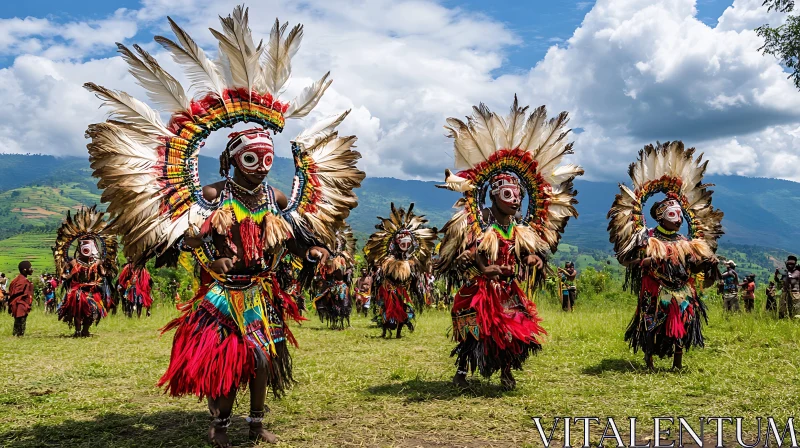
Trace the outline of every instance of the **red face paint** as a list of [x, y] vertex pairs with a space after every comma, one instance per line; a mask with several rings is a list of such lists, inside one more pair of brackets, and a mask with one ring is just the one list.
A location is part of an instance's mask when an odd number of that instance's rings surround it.
[[274, 148], [272, 140], [268, 132], [259, 128], [241, 132], [241, 133], [232, 134], [232, 138], [228, 145], [228, 149], [235, 162], [238, 169], [247, 174], [268, 174], [272, 167], [274, 156]]
[[521, 201], [521, 197], [520, 188], [516, 185], [504, 185], [497, 188], [494, 192], [496, 199], [503, 203], [505, 205], [511, 207], [518, 206]]
[[411, 247], [413, 243], [412, 239], [409, 235], [403, 234], [399, 234], [395, 239], [395, 243], [399, 249], [403, 252], [407, 252]]

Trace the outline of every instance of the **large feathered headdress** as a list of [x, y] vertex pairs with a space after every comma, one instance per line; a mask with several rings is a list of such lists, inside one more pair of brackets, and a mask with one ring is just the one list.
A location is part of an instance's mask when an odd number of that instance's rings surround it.
[[[397, 281], [406, 281], [413, 271], [421, 272], [432, 256], [437, 236], [437, 229], [426, 227], [428, 220], [422, 215], [413, 214], [414, 203], [410, 204], [408, 211], [402, 208], [397, 209], [392, 202], [390, 218], [377, 217], [381, 221], [376, 226], [377, 231], [371, 235], [364, 248], [366, 259], [370, 266], [383, 268], [383, 274]], [[410, 239], [410, 248], [405, 252], [400, 252], [396, 242], [398, 236]]]
[[620, 193], [616, 197], [608, 215], [609, 222], [608, 230], [618, 258], [623, 259], [634, 250], [639, 248], [646, 241], [647, 229], [643, 206], [653, 195], [660, 193], [666, 194], [668, 198], [678, 202], [687, 221], [689, 241], [683, 244], [706, 246], [701, 252], [716, 251], [718, 238], [724, 233], [721, 224], [723, 212], [711, 206], [712, 191], [707, 189], [713, 184], [703, 184], [702, 181], [708, 162], [703, 160], [702, 154], [695, 158], [695, 148], [686, 149], [681, 141], [645, 146], [639, 153], [637, 161], [630, 165], [628, 172], [632, 182], [632, 189], [620, 183]]
[[328, 261], [329, 269], [333, 270], [340, 269], [345, 270], [355, 265], [355, 259], [357, 240], [354, 235], [351, 227], [347, 223], [335, 231], [335, 245], [331, 248], [332, 250]]
[[[213, 131], [242, 122], [253, 122], [277, 133], [282, 130], [286, 119], [304, 117], [313, 109], [331, 83], [327, 73], [289, 102], [279, 98], [291, 72], [291, 60], [297, 51], [303, 34], [302, 24], [287, 31], [287, 25], [275, 20], [268, 42], [255, 44], [249, 26], [248, 10], [239, 5], [229, 17], [221, 17], [221, 31], [211, 30], [219, 45], [218, 60], [212, 61], [190, 36], [173, 21], [169, 20], [178, 42], [159, 36], [155, 38], [185, 70], [193, 91], [192, 96], [146, 51], [135, 44], [132, 50], [118, 43], [119, 49], [132, 74], [146, 91], [149, 99], [171, 115], [167, 123], [148, 105], [123, 92], [112, 90], [90, 83], [84, 84], [111, 108], [111, 120], [88, 127], [90, 161], [110, 214], [115, 218], [115, 230], [122, 235], [126, 256], [138, 263], [169, 248], [191, 227], [199, 228], [214, 210], [214, 205], [203, 198], [197, 167], [200, 144]], [[327, 246], [334, 243], [333, 229], [346, 218], [357, 202], [353, 189], [359, 186], [365, 175], [354, 166], [360, 154], [352, 149], [356, 136], [339, 137], [335, 129], [350, 111], [321, 121], [302, 132], [292, 142], [296, 172], [288, 207], [283, 215], [292, 223], [294, 231], [315, 233]]]
[[541, 106], [526, 117], [527, 107], [519, 107], [516, 95], [509, 115], [504, 117], [492, 112], [483, 104], [473, 108], [473, 115], [467, 118], [467, 123], [455, 118], [447, 118], [448, 136], [455, 139], [455, 167], [462, 170], [455, 174], [446, 169], [444, 188], [463, 193], [464, 197], [454, 205], [459, 210], [443, 229], [444, 235], [436, 270], [441, 272], [450, 268], [455, 258], [488, 227], [482, 213], [490, 180], [503, 172], [517, 177], [521, 188], [527, 193], [527, 209], [520, 223], [529, 226], [532, 232], [526, 232], [526, 239], [536, 252], [555, 251], [568, 219], [577, 216], [573, 179], [583, 173], [583, 168], [573, 164], [560, 165], [563, 156], [572, 153], [572, 143], [568, 143], [567, 113], [563, 112], [555, 118], [548, 120], [545, 107]]
[[105, 213], [97, 211], [96, 205], [89, 208], [83, 207], [73, 215], [68, 211], [66, 217], [57, 231], [55, 245], [51, 247], [53, 252], [56, 271], [59, 277], [64, 273], [72, 257], [69, 250], [76, 241], [90, 239], [99, 243], [98, 250], [102, 263], [107, 275], [114, 276], [118, 270], [117, 261], [117, 237], [110, 231], [108, 222], [105, 218]]

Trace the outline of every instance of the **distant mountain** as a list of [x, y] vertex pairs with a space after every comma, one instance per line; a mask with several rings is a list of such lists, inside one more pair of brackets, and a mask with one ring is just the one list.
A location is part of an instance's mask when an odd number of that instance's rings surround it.
[[[99, 194], [85, 158], [57, 158], [49, 156], [0, 155], [0, 234], [0, 240], [20, 232], [20, 226], [29, 225], [22, 232], [59, 222], [58, 215], [83, 203], [91, 204], [99, 200]], [[781, 180], [732, 176], [708, 176], [707, 181], [716, 184], [713, 204], [725, 212], [724, 225], [726, 233], [721, 242], [722, 246], [750, 245], [800, 252], [800, 200], [800, 183]], [[359, 207], [354, 210], [349, 221], [362, 240], [373, 231], [377, 216], [387, 216], [391, 202], [403, 207], [414, 201], [416, 211], [427, 215], [432, 225], [441, 227], [452, 214], [452, 206], [458, 198], [456, 193], [436, 188], [436, 182], [410, 181], [387, 178], [367, 178], [359, 191]], [[606, 213], [619, 189], [615, 183], [577, 180], [579, 219], [570, 221], [564, 238], [565, 242], [581, 248], [609, 252]], [[284, 191], [290, 190], [294, 168], [291, 159], [277, 158], [270, 179], [270, 184]], [[218, 163], [214, 158], [200, 157], [200, 176], [204, 183], [219, 180]]]

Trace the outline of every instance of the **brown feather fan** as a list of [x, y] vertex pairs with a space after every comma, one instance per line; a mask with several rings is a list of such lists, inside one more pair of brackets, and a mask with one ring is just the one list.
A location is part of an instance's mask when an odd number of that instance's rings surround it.
[[86, 238], [92, 238], [100, 243], [98, 248], [101, 252], [104, 267], [108, 276], [116, 276], [118, 270], [117, 259], [118, 242], [117, 236], [110, 231], [109, 223], [106, 219], [105, 212], [99, 212], [96, 205], [91, 207], [82, 207], [73, 215], [69, 210], [61, 225], [58, 229], [55, 244], [52, 248], [56, 272], [59, 277], [65, 272], [71, 258], [70, 249], [74, 242]]

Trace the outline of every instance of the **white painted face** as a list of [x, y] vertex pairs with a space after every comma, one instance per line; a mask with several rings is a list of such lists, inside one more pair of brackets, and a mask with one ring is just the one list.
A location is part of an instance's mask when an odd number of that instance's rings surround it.
[[272, 167], [274, 156], [274, 146], [270, 135], [267, 131], [256, 128], [239, 133], [229, 141], [228, 148], [239, 169], [248, 174], [260, 174], [264, 175], [268, 174]]
[[411, 247], [413, 243], [412, 238], [408, 235], [398, 235], [395, 242], [398, 248], [404, 253], [408, 251]]
[[81, 240], [79, 248], [81, 255], [87, 258], [99, 258], [99, 253], [97, 248], [96, 243], [92, 238], [87, 240]]
[[680, 205], [677, 201], [673, 200], [669, 200], [665, 205], [664, 211], [662, 213], [662, 219], [674, 224], [681, 224], [683, 220], [683, 213], [682, 209]]

